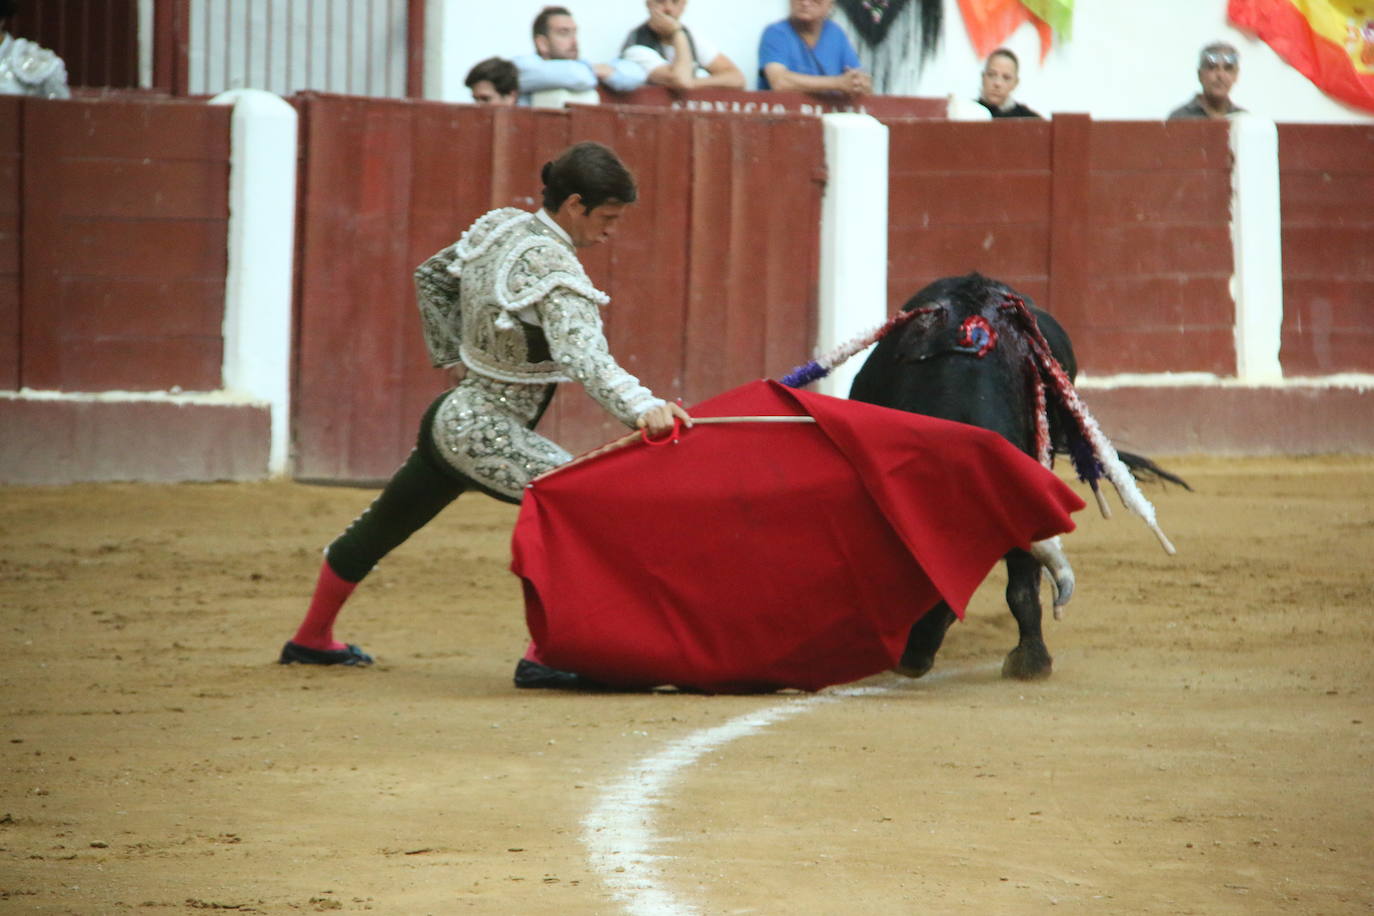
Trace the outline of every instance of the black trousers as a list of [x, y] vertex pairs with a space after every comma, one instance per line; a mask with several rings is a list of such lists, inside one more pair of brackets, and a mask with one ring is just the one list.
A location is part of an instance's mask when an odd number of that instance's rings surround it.
[[[359, 582], [388, 554], [424, 526], [466, 490], [478, 490], [505, 502], [518, 504], [519, 500], [489, 489], [453, 468], [439, 452], [432, 435], [434, 419], [445, 392], [432, 402], [422, 417], [415, 447], [369, 507], [326, 549], [326, 561], [339, 577], [350, 582]], [[530, 427], [537, 423], [554, 395], [554, 386], [550, 385], [542, 407]]]

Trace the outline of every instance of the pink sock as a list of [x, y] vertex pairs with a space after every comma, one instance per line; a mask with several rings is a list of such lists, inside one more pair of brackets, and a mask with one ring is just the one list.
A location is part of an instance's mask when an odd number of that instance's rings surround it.
[[358, 584], [344, 580], [335, 573], [326, 560], [322, 565], [313, 597], [305, 617], [291, 642], [317, 650], [343, 650], [347, 644], [334, 640], [332, 630], [333, 624], [343, 605]]
[[523, 659], [531, 661], [540, 664], [544, 664], [539, 654], [538, 649], [535, 643], [531, 640], [524, 654]]

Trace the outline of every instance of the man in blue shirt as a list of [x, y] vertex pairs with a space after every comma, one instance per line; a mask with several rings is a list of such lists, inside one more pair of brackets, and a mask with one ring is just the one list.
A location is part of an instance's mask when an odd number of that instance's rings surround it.
[[790, 0], [789, 18], [766, 27], [761, 37], [759, 53], [759, 89], [814, 93], [839, 92], [854, 97], [872, 92], [871, 78], [861, 70], [857, 54], [843, 30], [830, 20], [834, 0]]
[[528, 102], [529, 94], [551, 89], [581, 92], [595, 89], [599, 81], [615, 92], [628, 92], [641, 87], [647, 76], [642, 66], [618, 58], [610, 63], [592, 64], [580, 59], [577, 36], [577, 27], [570, 12], [565, 7], [549, 6], [540, 11], [533, 24], [533, 39], [537, 53], [518, 56], [512, 59], [519, 71], [519, 88], [522, 102]]

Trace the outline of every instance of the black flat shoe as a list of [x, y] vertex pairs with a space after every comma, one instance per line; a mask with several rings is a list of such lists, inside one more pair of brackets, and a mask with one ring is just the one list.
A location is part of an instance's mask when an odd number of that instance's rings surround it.
[[373, 664], [373, 658], [354, 644], [348, 644], [346, 648], [341, 650], [318, 650], [287, 641], [283, 646], [279, 659], [280, 664], [296, 663], [318, 665], [365, 666]]
[[517, 688], [532, 689], [597, 689], [601, 687], [577, 673], [559, 670], [527, 659], [520, 659], [514, 673], [514, 684]]

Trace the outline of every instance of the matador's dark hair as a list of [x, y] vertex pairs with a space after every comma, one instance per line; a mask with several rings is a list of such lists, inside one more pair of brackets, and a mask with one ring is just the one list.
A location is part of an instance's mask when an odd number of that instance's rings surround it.
[[572, 145], [556, 159], [544, 165], [541, 172], [543, 184], [543, 207], [551, 213], [556, 212], [568, 197], [575, 193], [580, 195], [582, 204], [587, 212], [608, 202], [628, 204], [637, 200], [637, 188], [633, 175], [613, 151], [600, 143], [585, 141]]
[[4, 21], [9, 19], [17, 13], [18, 4], [17, 0], [0, 0], [0, 21]]

